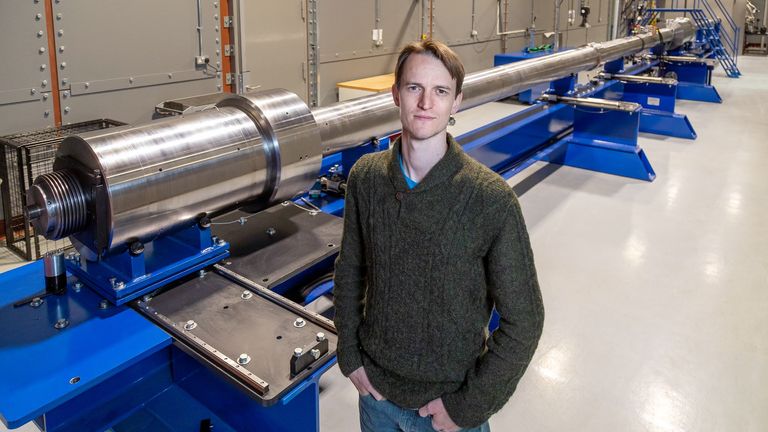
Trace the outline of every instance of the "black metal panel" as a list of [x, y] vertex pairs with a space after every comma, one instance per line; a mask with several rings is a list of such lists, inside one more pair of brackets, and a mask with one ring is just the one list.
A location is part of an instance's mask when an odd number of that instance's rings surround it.
[[[137, 303], [138, 310], [157, 323], [174, 337], [183, 349], [200, 358], [231, 381], [248, 389], [253, 397], [266, 406], [275, 403], [294, 386], [300, 383], [318, 368], [332, 359], [336, 351], [337, 339], [329, 322], [274, 294], [267, 295], [260, 289], [248, 289], [214, 271], [203, 275], [189, 278], [155, 297]], [[323, 333], [329, 350], [293, 377], [290, 364], [296, 347], [307, 353], [318, 346], [317, 333]], [[245, 365], [237, 360], [245, 353], [250, 359]], [[295, 324], [299, 317], [304, 325]]]
[[337, 253], [341, 242], [343, 222], [341, 218], [321, 212], [308, 211], [291, 204], [281, 204], [254, 214], [238, 210], [214, 218], [212, 230], [213, 234], [229, 242], [231, 255], [228, 269], [266, 287], [271, 288], [302, 271]]

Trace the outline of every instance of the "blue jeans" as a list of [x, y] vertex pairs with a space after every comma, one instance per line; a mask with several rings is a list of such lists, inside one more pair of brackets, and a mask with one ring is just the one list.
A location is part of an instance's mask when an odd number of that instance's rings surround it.
[[[417, 410], [405, 409], [398, 406], [387, 400], [379, 401], [369, 395], [365, 396], [360, 396], [359, 405], [361, 429], [362, 432], [434, 432], [431, 422], [431, 417], [421, 417]], [[476, 428], [468, 429], [462, 429], [463, 432], [490, 432], [490, 428], [488, 422]]]

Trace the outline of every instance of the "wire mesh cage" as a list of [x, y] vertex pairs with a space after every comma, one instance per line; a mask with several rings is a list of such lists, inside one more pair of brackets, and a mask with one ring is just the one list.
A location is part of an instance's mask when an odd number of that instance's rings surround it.
[[68, 239], [50, 241], [35, 233], [24, 210], [26, 206], [26, 192], [37, 176], [51, 172], [56, 151], [65, 137], [125, 124], [107, 119], [99, 119], [35, 131], [0, 137], [0, 193], [2, 197], [4, 223], [4, 232], [7, 248], [20, 257], [27, 260], [37, 260], [49, 251], [64, 249], [70, 246]]

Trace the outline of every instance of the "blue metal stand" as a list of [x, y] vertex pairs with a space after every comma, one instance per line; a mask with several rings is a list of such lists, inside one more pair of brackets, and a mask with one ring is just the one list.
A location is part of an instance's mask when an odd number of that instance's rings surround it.
[[640, 121], [640, 111], [631, 112], [617, 111], [602, 111], [590, 108], [579, 107], [575, 109], [573, 134], [557, 143], [550, 149], [540, 154], [541, 159], [549, 162], [653, 182], [656, 176], [644, 152], [637, 144]]
[[67, 269], [85, 283], [116, 305], [121, 305], [152, 291], [174, 280], [195, 272], [228, 256], [228, 243], [221, 241], [213, 242], [210, 228], [201, 228], [196, 224], [170, 234], [162, 236], [145, 245], [144, 251], [134, 255], [128, 250], [101, 258], [97, 261], [88, 261], [83, 257], [79, 260], [67, 260]]
[[[494, 66], [498, 66], [541, 57], [552, 54], [552, 50], [548, 50], [544, 51], [532, 52], [525, 51], [497, 54], [494, 57]], [[538, 98], [550, 88], [551, 83], [547, 82], [534, 85], [531, 89], [526, 90], [518, 94], [518, 101], [529, 104], [533, 104], [537, 102]]]
[[715, 87], [711, 85], [694, 83], [680, 82], [678, 85], [678, 99], [714, 103], [722, 103], [722, 99]]

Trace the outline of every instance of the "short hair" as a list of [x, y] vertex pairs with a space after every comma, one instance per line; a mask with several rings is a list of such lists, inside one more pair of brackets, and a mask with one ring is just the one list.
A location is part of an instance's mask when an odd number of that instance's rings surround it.
[[453, 50], [445, 44], [439, 41], [431, 39], [426, 39], [419, 42], [411, 42], [400, 51], [395, 70], [395, 85], [400, 88], [405, 62], [413, 54], [425, 54], [430, 55], [439, 60], [446, 68], [451, 76], [456, 82], [456, 97], [461, 93], [465, 74], [464, 66], [459, 58]]

